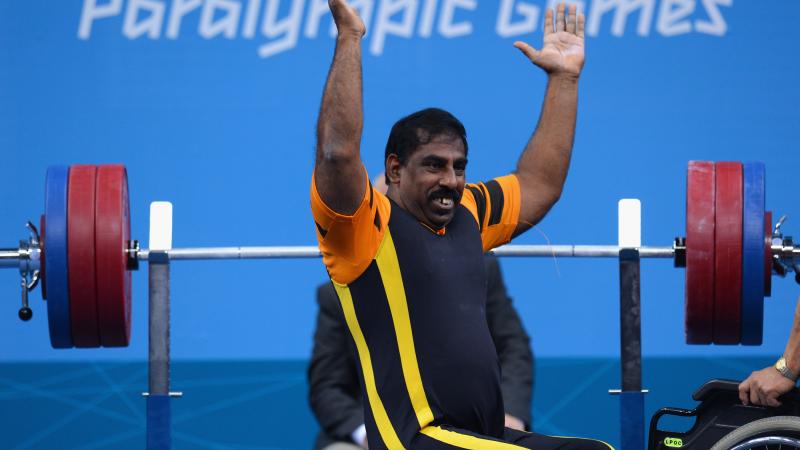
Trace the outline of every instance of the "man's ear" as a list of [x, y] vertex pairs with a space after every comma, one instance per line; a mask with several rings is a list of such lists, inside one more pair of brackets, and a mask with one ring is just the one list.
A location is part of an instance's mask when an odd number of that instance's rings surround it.
[[399, 158], [396, 154], [389, 154], [385, 162], [385, 168], [386, 174], [389, 180], [389, 184], [395, 184], [399, 183], [400, 177], [400, 170], [401, 164]]

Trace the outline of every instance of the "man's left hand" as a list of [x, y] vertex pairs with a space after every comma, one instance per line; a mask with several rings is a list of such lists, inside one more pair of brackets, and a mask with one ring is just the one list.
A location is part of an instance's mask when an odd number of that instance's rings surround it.
[[526, 431], [524, 422], [518, 418], [509, 414], [505, 414], [505, 427], [514, 429], [520, 431]]
[[564, 75], [578, 77], [584, 65], [584, 36], [585, 18], [583, 14], [578, 14], [576, 5], [570, 5], [568, 10], [562, 2], [557, 7], [555, 26], [553, 24], [553, 9], [547, 8], [545, 15], [543, 48], [538, 51], [527, 43], [520, 41], [515, 42], [513, 46], [517, 48], [535, 64], [551, 75]]
[[755, 372], [754, 372], [745, 380], [739, 386], [739, 397], [744, 405], [752, 404], [766, 406], [776, 407], [782, 404], [776, 399], [795, 387], [795, 383], [785, 377], [773, 367], [771, 366]]

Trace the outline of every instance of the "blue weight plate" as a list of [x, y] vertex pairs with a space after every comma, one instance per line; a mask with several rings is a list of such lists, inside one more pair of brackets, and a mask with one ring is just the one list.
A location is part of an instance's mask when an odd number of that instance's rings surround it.
[[765, 190], [765, 171], [764, 164], [759, 162], [744, 163], [743, 176], [743, 218], [742, 323], [741, 343], [745, 345], [758, 345], [762, 344], [763, 324], [764, 276]]
[[65, 166], [53, 166], [48, 168], [46, 177], [45, 210], [45, 220], [47, 227], [45, 238], [47, 276], [46, 281], [48, 317], [51, 345], [55, 348], [73, 348], [70, 314], [68, 276], [67, 235], [67, 203], [69, 168]]

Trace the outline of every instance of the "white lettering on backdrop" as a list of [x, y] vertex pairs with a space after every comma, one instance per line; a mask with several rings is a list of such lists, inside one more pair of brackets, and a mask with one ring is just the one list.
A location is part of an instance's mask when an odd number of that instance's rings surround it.
[[[97, 26], [106, 31], [115, 26], [126, 39], [179, 39], [182, 34], [195, 33], [205, 39], [264, 39], [256, 49], [259, 57], [266, 58], [297, 48], [301, 36], [307, 40], [318, 39], [323, 24], [328, 26], [327, 36], [335, 36], [336, 31], [330, 17], [326, 0], [84, 0], [78, 27], [78, 39], [88, 40]], [[429, 38], [435, 34], [449, 40], [473, 35], [478, 15], [493, 14], [496, 34], [503, 38], [523, 36], [539, 30], [545, 7], [553, 7], [559, 0], [484, 0], [480, 6], [478, 0], [350, 0], [350, 4], [359, 11], [368, 29], [367, 48], [372, 55], [381, 56], [396, 39]], [[587, 15], [586, 35], [592, 38], [606, 32], [618, 38], [633, 30], [636, 36], [647, 37], [653, 32], [665, 38], [693, 33], [724, 37], [728, 29], [723, 7], [733, 7], [733, 0], [578, 0], [573, 2]], [[188, 29], [187, 23], [197, 27], [193, 30]]]

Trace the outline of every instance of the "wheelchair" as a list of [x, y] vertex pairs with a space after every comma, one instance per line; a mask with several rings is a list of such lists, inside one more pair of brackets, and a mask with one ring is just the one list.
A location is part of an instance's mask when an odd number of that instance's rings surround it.
[[[728, 380], [711, 380], [699, 388], [691, 397], [701, 403], [693, 410], [668, 407], [658, 410], [651, 419], [648, 444], [648, 450], [800, 450], [800, 392], [796, 389], [779, 398], [782, 406], [775, 408], [741, 404], [738, 395], [739, 382]], [[682, 432], [659, 430], [658, 421], [665, 416], [695, 417], [694, 423], [688, 431]]]

